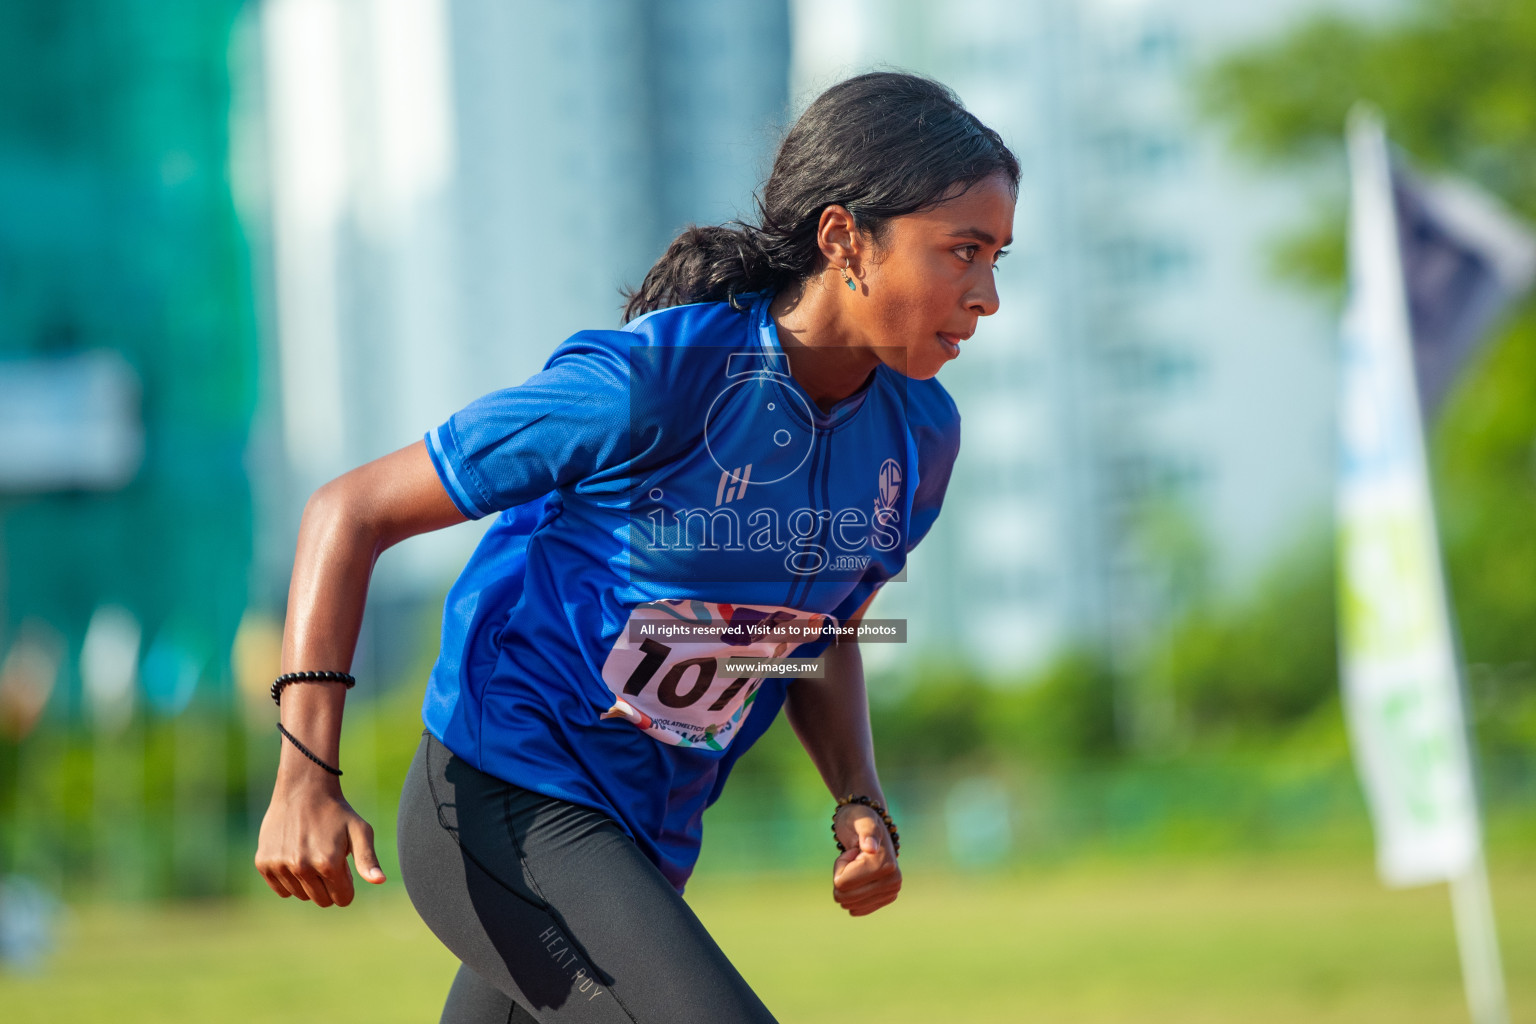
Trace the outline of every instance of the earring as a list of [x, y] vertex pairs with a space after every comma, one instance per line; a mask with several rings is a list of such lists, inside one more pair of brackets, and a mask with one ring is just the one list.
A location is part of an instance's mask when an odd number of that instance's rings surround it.
[[845, 263], [845, 267], [841, 270], [844, 282], [851, 291], [857, 291], [857, 286], [854, 280], [850, 275], [849, 270], [852, 261]]

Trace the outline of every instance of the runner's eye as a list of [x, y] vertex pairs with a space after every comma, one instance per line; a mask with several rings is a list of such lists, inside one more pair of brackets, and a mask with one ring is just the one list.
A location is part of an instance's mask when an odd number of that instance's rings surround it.
[[957, 247], [954, 251], [959, 258], [968, 263], [973, 262], [976, 255], [979, 250], [979, 245], [971, 244]]
[[993, 268], [996, 269], [1003, 258], [1009, 255], [1009, 250], [1004, 249], [998, 252], [994, 258], [993, 264]]

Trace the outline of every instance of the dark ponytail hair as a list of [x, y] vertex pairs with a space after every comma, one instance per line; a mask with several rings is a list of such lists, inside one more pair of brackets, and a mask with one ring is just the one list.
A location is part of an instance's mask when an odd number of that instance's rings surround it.
[[816, 238], [822, 212], [829, 205], [843, 205], [859, 227], [878, 241], [887, 219], [933, 207], [991, 176], [1002, 174], [1016, 192], [1020, 174], [1019, 162], [997, 133], [966, 111], [952, 91], [931, 79], [903, 73], [877, 72], [850, 78], [823, 92], [796, 121], [779, 148], [771, 174], [757, 200], [759, 223], [686, 228], [670, 245], [637, 289], [626, 293], [625, 321], [664, 307], [703, 301], [736, 301], [736, 297], [804, 280], [818, 272], [823, 258]]

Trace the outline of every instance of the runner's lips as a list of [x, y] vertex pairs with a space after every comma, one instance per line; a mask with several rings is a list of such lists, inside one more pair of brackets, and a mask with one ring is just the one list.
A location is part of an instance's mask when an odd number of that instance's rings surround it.
[[936, 335], [950, 352], [952, 357], [957, 357], [960, 353], [960, 342], [969, 337], [969, 334], [963, 335], [956, 335], [940, 332]]

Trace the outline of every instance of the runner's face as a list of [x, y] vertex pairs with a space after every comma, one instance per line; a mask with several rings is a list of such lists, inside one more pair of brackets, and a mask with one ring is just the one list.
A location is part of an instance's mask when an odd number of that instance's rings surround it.
[[1007, 181], [999, 175], [973, 185], [967, 192], [927, 210], [889, 220], [879, 251], [856, 267], [857, 293], [848, 293], [845, 309], [882, 362], [913, 379], [931, 379], [947, 361], [958, 357], [961, 343], [973, 333], [980, 317], [994, 314], [1000, 306], [994, 280], [997, 260], [1011, 241], [1015, 199]]

